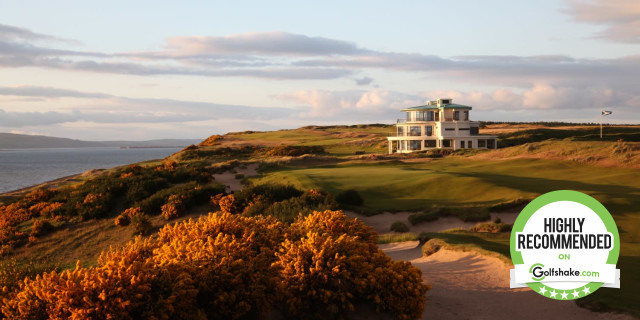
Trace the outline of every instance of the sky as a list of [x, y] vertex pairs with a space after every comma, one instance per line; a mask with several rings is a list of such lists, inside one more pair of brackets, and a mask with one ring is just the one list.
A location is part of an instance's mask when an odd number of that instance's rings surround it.
[[440, 1], [172, 1], [56, 1], [0, 1], [0, 132], [46, 135], [86, 140], [140, 140], [166, 138], [200, 138], [232, 131], [285, 129], [309, 125], [392, 123], [402, 116], [400, 109], [423, 104], [429, 99], [450, 98], [456, 103], [472, 106], [471, 120], [498, 121], [547, 121], [600, 122], [600, 110], [612, 110], [605, 123], [640, 123], [640, 0]]

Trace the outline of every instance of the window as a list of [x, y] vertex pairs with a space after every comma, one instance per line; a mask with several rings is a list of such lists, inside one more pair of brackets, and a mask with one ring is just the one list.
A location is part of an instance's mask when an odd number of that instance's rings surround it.
[[418, 111], [416, 114], [416, 121], [424, 121], [425, 116], [425, 112], [423, 111]]
[[485, 148], [486, 146], [486, 140], [478, 140], [478, 148]]
[[427, 136], [432, 136], [433, 134], [433, 127], [431, 126], [425, 126], [425, 131]]
[[458, 128], [458, 130], [463, 131], [468, 131], [471, 129], [467, 128]]
[[479, 127], [471, 127], [470, 130], [470, 134], [473, 135], [478, 135], [479, 133]]
[[459, 111], [454, 111], [454, 115], [453, 118], [454, 116], [454, 121], [458, 121], [459, 119]]
[[469, 120], [469, 111], [467, 110], [468, 111], [464, 111], [464, 119], [462, 120], [467, 121]]
[[421, 148], [421, 141], [419, 140], [412, 140], [407, 142], [409, 142], [409, 150], [420, 150]]
[[434, 113], [435, 117], [435, 120], [433, 121], [440, 121], [440, 113], [439, 111], [435, 111]]
[[465, 148], [465, 141], [460, 141], [460, 146], [461, 148]]
[[455, 131], [455, 128], [445, 128], [445, 131]]
[[472, 141], [468, 141], [467, 147], [469, 148], [473, 148]]
[[398, 136], [404, 136], [404, 127], [402, 126], [398, 126], [397, 128]]
[[426, 121], [434, 121], [434, 111], [427, 111], [427, 116]]
[[407, 112], [406, 115], [406, 119], [409, 123], [411, 120], [411, 113], [413, 112]]
[[445, 148], [450, 148], [451, 146], [451, 140], [449, 139], [445, 140], [442, 140], [442, 147]]
[[436, 146], [436, 140], [424, 140], [425, 149], [426, 148], [435, 148]]
[[487, 139], [487, 147], [490, 149], [495, 149], [495, 140], [493, 139]]
[[421, 126], [410, 126], [409, 129], [409, 135], [412, 136], [421, 136]]
[[402, 150], [406, 150], [406, 141], [402, 140], [401, 142], [401, 146], [400, 149]]

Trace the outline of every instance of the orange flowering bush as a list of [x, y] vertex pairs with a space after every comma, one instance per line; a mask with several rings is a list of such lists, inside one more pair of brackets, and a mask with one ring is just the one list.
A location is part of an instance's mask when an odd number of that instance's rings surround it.
[[365, 303], [379, 312], [392, 315], [398, 319], [415, 319], [421, 315], [427, 287], [421, 283], [420, 271], [408, 263], [394, 262], [374, 245], [375, 234], [357, 221], [349, 219], [340, 211], [313, 212], [289, 226], [272, 217], [249, 217], [228, 213], [213, 213], [196, 221], [191, 219], [162, 228], [156, 236], [144, 239], [140, 237], [123, 248], [102, 253], [95, 267], [84, 268], [78, 263], [75, 269], [39, 275], [2, 290], [0, 309], [3, 316], [10, 319], [254, 319], [281, 315], [286, 318], [341, 318], [357, 304]]
[[232, 194], [224, 196], [219, 200], [218, 205], [220, 206], [220, 210], [225, 213], [237, 213], [238, 210], [237, 205], [235, 202], [235, 196]]
[[163, 216], [166, 220], [169, 220], [177, 218], [183, 215], [186, 210], [185, 206], [180, 196], [176, 195], [171, 195], [168, 200], [168, 202], [161, 207], [161, 212]]

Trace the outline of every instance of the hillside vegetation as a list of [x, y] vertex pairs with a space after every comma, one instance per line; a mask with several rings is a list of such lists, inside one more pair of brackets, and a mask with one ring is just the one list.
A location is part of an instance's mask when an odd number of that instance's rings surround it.
[[[212, 136], [198, 145], [192, 145], [163, 160], [93, 172], [66, 182], [6, 195], [0, 207], [0, 268], [1, 308], [6, 317], [18, 319], [62, 318], [95, 319], [99, 313], [116, 318], [214, 319], [219, 318], [256, 318], [268, 314], [271, 318], [349, 317], [353, 309], [377, 310], [389, 318], [410, 319], [420, 317], [425, 298], [420, 275], [406, 264], [393, 263], [375, 248], [375, 234], [335, 210], [350, 210], [371, 215], [386, 211], [416, 211], [411, 220], [422, 224], [446, 216], [456, 216], [465, 221], [486, 221], [491, 211], [517, 211], [530, 200], [549, 191], [564, 189], [582, 191], [598, 199], [610, 210], [620, 229], [622, 244], [620, 266], [627, 275], [640, 268], [640, 181], [638, 173], [638, 127], [607, 127], [605, 142], [594, 136], [593, 127], [489, 124], [480, 133], [497, 133], [511, 146], [494, 150], [433, 151], [406, 155], [386, 155], [386, 136], [394, 131], [394, 126], [376, 125], [311, 127], [269, 132], [243, 132]], [[589, 296], [589, 305], [640, 313], [633, 288], [640, 283], [640, 278], [628, 275], [622, 290], [603, 289]], [[428, 235], [460, 248], [479, 248], [504, 254], [504, 232], [490, 237], [469, 233], [435, 233]], [[212, 175], [229, 172], [245, 185], [243, 189], [232, 193]], [[241, 168], [259, 163], [259, 176], [245, 177]], [[403, 281], [410, 291], [394, 292], [396, 286], [383, 279]], [[236, 273], [224, 268], [237, 263]], [[219, 290], [238, 287], [228, 295]], [[337, 283], [325, 281], [331, 277], [342, 279]], [[61, 297], [72, 299], [58, 305]]]

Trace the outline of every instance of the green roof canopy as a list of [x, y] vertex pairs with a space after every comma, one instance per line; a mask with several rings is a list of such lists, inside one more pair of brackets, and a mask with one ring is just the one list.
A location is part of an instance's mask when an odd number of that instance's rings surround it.
[[406, 108], [401, 110], [402, 111], [411, 111], [428, 110], [449, 109], [466, 109], [471, 111], [472, 107], [464, 105], [456, 104], [446, 104], [438, 107], [437, 105], [425, 105]]

